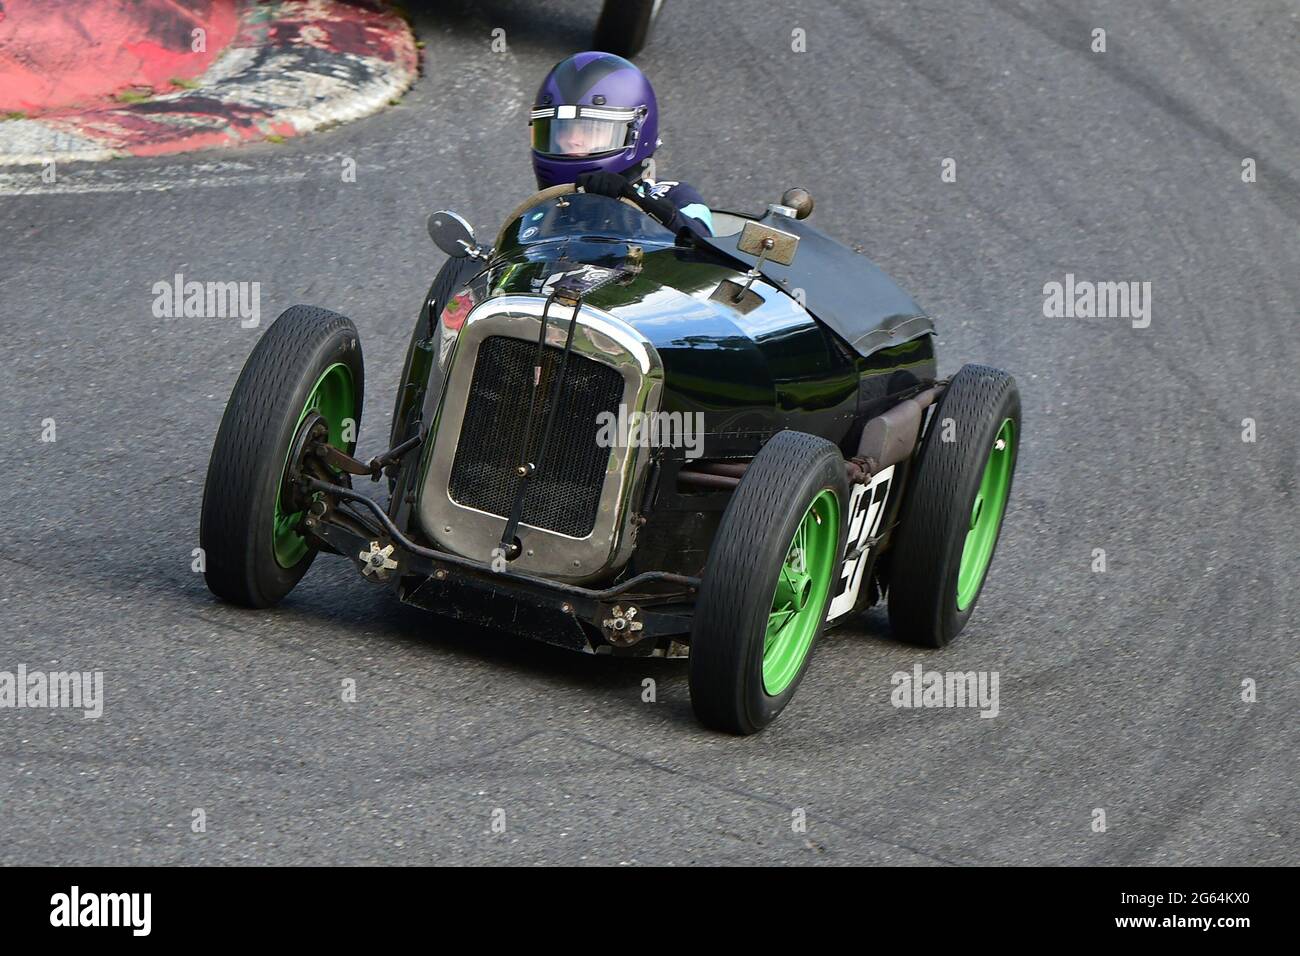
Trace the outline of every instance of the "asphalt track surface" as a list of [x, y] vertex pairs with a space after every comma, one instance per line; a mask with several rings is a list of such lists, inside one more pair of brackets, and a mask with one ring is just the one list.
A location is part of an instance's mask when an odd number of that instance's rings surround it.
[[[823, 642], [794, 703], [764, 735], [739, 740], [703, 731], [691, 718], [684, 662], [598, 660], [447, 622], [398, 605], [339, 561], [323, 558], [277, 611], [250, 612], [216, 604], [190, 566], [208, 455], [227, 396], [251, 347], [282, 307], [307, 301], [352, 315], [362, 334], [369, 377], [362, 451], [382, 449], [400, 360], [421, 298], [440, 259], [423, 232], [429, 210], [452, 205], [487, 234], [530, 188], [524, 112], [546, 67], [585, 44], [597, 5], [471, 2], [415, 12], [426, 72], [402, 104], [369, 119], [278, 146], [66, 168], [42, 193], [0, 196], [0, 412], [4, 442], [0, 666], [104, 671], [104, 717], [54, 710], [0, 710], [0, 863], [609, 863], [1182, 864], [1295, 862], [1297, 846], [1297, 638], [1296, 373], [1300, 365], [1300, 10], [1290, 2], [822, 3], [668, 3], [641, 63], [658, 87], [663, 117], [662, 177], [690, 180], [719, 208], [757, 210], [796, 183], [814, 192], [820, 228], [859, 244], [936, 315], [943, 372], [977, 361], [1011, 369], [1024, 392], [1024, 445], [1003, 538], [975, 619], [946, 651], [922, 652], [891, 642], [883, 610]], [[235, 319], [154, 319], [152, 285], [179, 272], [194, 280], [261, 281], [262, 325], [243, 330]], [[1094, 281], [1150, 281], [1152, 322], [1043, 317], [1043, 285], [1070, 274]], [[893, 708], [891, 673], [924, 668], [999, 672], [1000, 711]], [[0, 190], [21, 192], [33, 171], [6, 170]], [[508, 54], [489, 51], [492, 28], [507, 29]], [[1095, 27], [1107, 30], [1107, 52], [1089, 51]], [[793, 28], [806, 29], [807, 53], [791, 52]], [[58, 441], [41, 443], [41, 420], [53, 417]], [[657, 681], [657, 703], [641, 702], [645, 677]], [[356, 159], [357, 182], [341, 182], [343, 159]], [[1241, 181], [1244, 157], [1257, 161], [1257, 182]], [[941, 181], [943, 159], [956, 159], [957, 182]], [[345, 678], [357, 680], [357, 702], [340, 700]]]

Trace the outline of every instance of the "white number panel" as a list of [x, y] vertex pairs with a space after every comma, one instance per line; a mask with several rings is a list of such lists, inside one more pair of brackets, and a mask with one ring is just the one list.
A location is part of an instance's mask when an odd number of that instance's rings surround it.
[[875, 474], [869, 484], [853, 486], [849, 505], [848, 546], [839, 579], [836, 583], [828, 614], [828, 620], [833, 620], [851, 611], [856, 603], [870, 551], [862, 547], [869, 539], [878, 534], [892, 487], [894, 469], [892, 465]]

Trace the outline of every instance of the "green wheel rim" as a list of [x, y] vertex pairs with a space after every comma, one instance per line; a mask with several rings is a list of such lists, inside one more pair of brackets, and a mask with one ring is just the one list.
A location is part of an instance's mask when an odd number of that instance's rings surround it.
[[[328, 423], [330, 444], [339, 449], [350, 452], [353, 444], [343, 440], [344, 421], [354, 417], [356, 407], [353, 378], [350, 368], [342, 363], [335, 363], [327, 368], [316, 381], [299, 415], [293, 431], [294, 436], [309, 413], [315, 411], [322, 415]], [[278, 564], [285, 568], [292, 568], [307, 554], [308, 545], [296, 529], [303, 512], [286, 512], [280, 498], [280, 489], [289, 464], [286, 450], [286, 461], [276, 488], [276, 498], [272, 533], [274, 553]]]
[[814, 637], [822, 622], [839, 549], [840, 504], [834, 492], [828, 489], [820, 492], [806, 511], [787, 550], [772, 601], [766, 629], [762, 669], [764, 688], [767, 695], [776, 696], [785, 691], [800, 672]]
[[1012, 476], [1015, 452], [1015, 423], [1009, 418], [1003, 420], [990, 450], [981, 481], [971, 512], [970, 525], [963, 547], [958, 574], [956, 602], [958, 610], [963, 611], [972, 604], [980, 589], [990, 563], [1005, 509]]

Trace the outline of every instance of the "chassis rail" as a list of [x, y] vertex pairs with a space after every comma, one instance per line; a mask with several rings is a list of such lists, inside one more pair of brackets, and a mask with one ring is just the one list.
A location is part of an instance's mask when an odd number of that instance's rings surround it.
[[[611, 600], [645, 585], [655, 583], [671, 584], [692, 591], [697, 591], [700, 585], [700, 578], [661, 571], [644, 572], [608, 588], [592, 589], [508, 570], [491, 571], [505, 580], [539, 586], [567, 595], [594, 601]], [[367, 508], [381, 523], [392, 540], [405, 550], [433, 562], [452, 565], [480, 572], [492, 569], [488, 563], [421, 546], [404, 535], [379, 504], [369, 497], [354, 490], [304, 475], [306, 485], [310, 490], [324, 492], [341, 499], [356, 502]]]

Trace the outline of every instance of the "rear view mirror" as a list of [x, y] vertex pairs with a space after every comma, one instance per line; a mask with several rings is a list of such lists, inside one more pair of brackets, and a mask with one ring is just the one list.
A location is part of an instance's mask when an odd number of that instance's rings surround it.
[[476, 243], [472, 227], [459, 215], [451, 211], [441, 210], [430, 214], [427, 223], [428, 232], [435, 245], [448, 256], [455, 258], [471, 257], [480, 258], [482, 254]]

